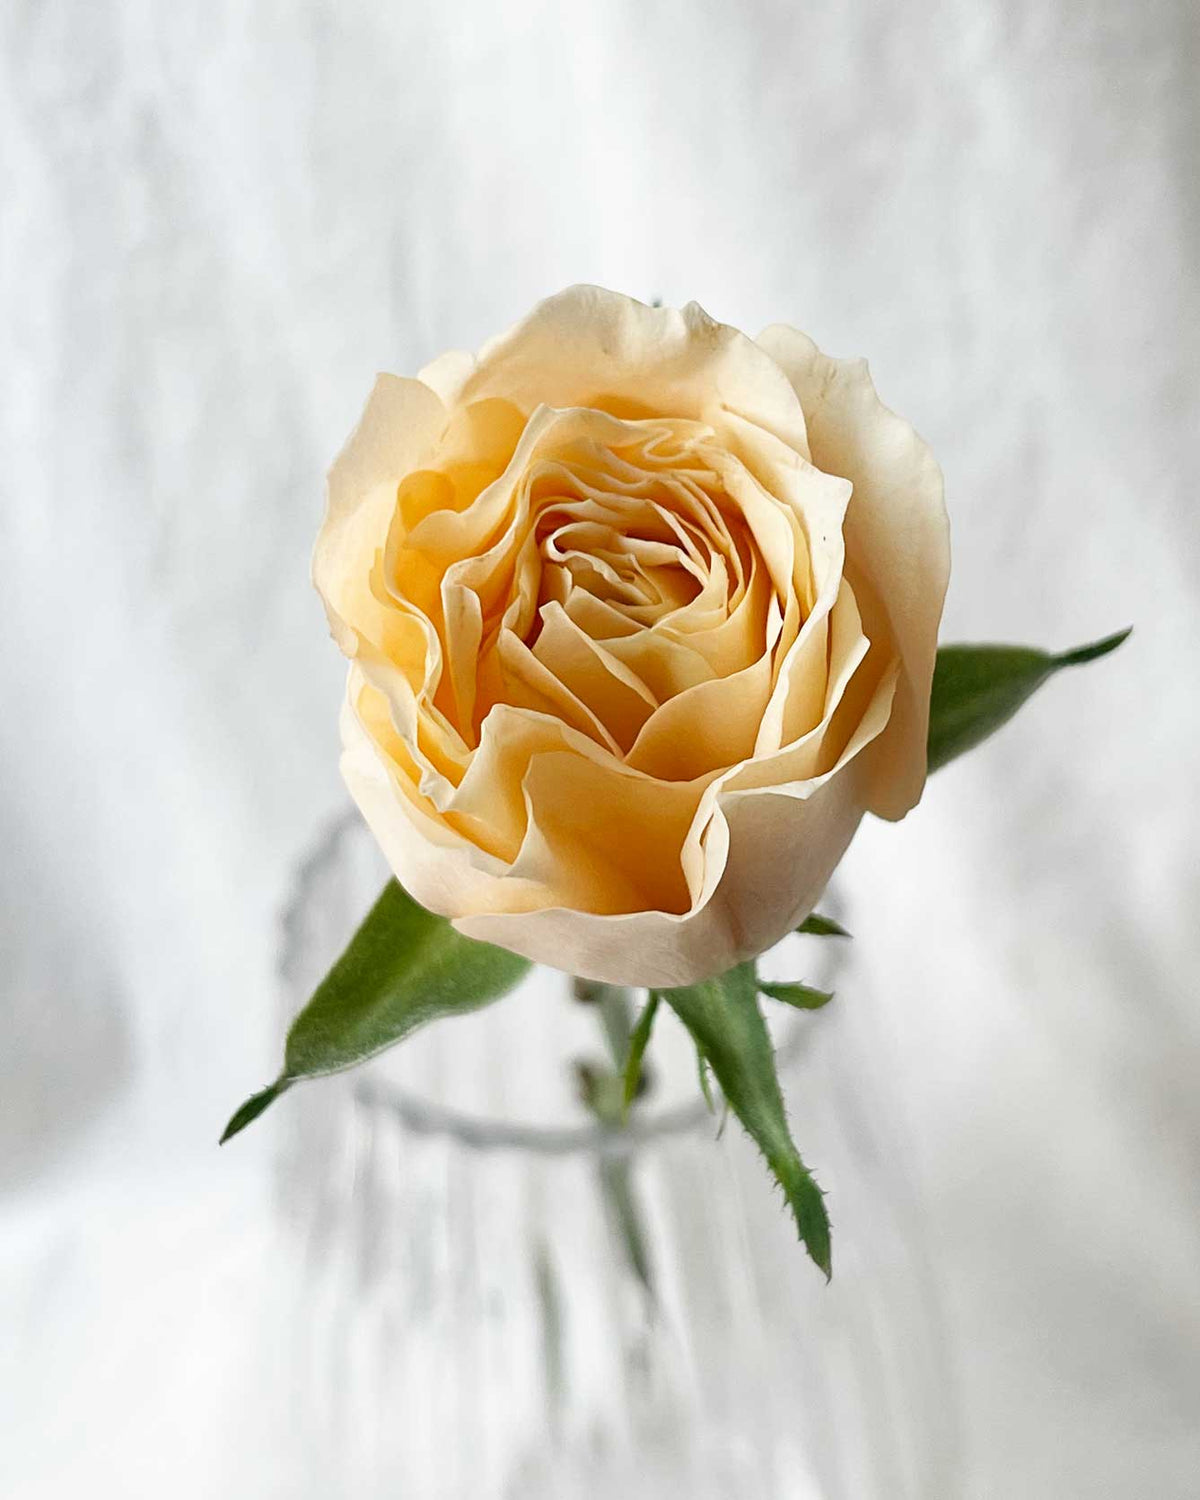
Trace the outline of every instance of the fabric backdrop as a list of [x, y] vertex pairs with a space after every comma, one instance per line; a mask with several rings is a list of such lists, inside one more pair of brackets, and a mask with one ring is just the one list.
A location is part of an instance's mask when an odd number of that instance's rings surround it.
[[745, 329], [791, 320], [833, 354], [868, 354], [880, 393], [928, 437], [945, 468], [956, 550], [945, 636], [1070, 645], [1134, 622], [1134, 639], [1106, 664], [1060, 678], [999, 739], [937, 779], [905, 825], [864, 827], [849, 859], [863, 984], [843, 1001], [879, 1022], [836, 1033], [843, 1071], [885, 1076], [906, 1122], [924, 1253], [943, 1294], [954, 1380], [930, 1396], [953, 1414], [962, 1495], [1002, 1500], [1195, 1496], [1200, 1470], [1200, 1023], [1197, 433], [1200, 429], [1200, 51], [1195, 0], [847, 0], [711, 5], [669, 0], [424, 5], [356, 0], [8, 0], [0, 11], [0, 997], [0, 1488], [7, 1497], [294, 1495], [269, 1317], [272, 1124], [219, 1154], [213, 1138], [231, 1103], [270, 1076], [280, 1037], [273, 982], [277, 913], [315, 829], [345, 802], [335, 766], [342, 667], [306, 578], [325, 470], [380, 368], [409, 373], [447, 346], [473, 347], [549, 292], [580, 279], [705, 308]]

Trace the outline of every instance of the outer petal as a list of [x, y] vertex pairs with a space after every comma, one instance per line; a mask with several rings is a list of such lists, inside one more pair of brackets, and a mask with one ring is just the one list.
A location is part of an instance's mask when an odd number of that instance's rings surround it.
[[397, 484], [429, 454], [445, 427], [447, 412], [438, 396], [419, 380], [380, 374], [358, 424], [330, 470], [327, 481], [326, 512], [313, 554], [312, 577], [325, 605], [332, 632], [343, 652], [353, 656], [357, 642], [356, 632], [376, 621], [381, 609], [368, 587], [375, 553], [383, 545], [396, 504]]
[[[626, 985], [672, 987], [699, 982], [771, 947], [810, 912], [851, 840], [864, 811], [857, 762], [823, 784], [805, 801], [761, 793], [738, 798], [708, 829], [708, 859], [719, 868], [725, 850], [724, 873], [710, 899], [682, 917], [655, 910], [608, 917], [559, 907], [519, 914], [484, 914], [454, 919], [454, 926], [465, 935], [504, 946], [533, 960], [603, 982]], [[786, 905], [780, 903], [781, 888], [789, 893]]]
[[503, 862], [488, 855], [453, 830], [422, 797], [406, 793], [360, 721], [355, 705], [363, 680], [357, 668], [352, 668], [341, 718], [342, 751], [341, 770], [344, 781], [395, 875], [417, 901], [438, 914], [486, 910], [491, 900], [503, 895], [509, 911], [544, 907], [553, 895], [544, 888], [514, 881]]
[[565, 967], [586, 978], [622, 985], [673, 987], [697, 982], [763, 952], [788, 933], [811, 911], [850, 842], [864, 813], [866, 768], [863, 754], [886, 724], [893, 698], [889, 690], [879, 693], [834, 767], [808, 782], [780, 791], [722, 792], [716, 783], [702, 801], [693, 829], [703, 826], [704, 861], [708, 875], [690, 911], [679, 916], [656, 910], [608, 916], [559, 908], [455, 917], [454, 926], [465, 935], [496, 944], [553, 967]]
[[436, 393], [447, 407], [456, 403], [463, 386], [475, 368], [475, 358], [470, 352], [459, 350], [449, 350], [437, 357], [419, 371], [417, 378]]
[[681, 310], [651, 307], [617, 293], [581, 284], [545, 300], [511, 330], [483, 346], [474, 370], [456, 391], [461, 402], [501, 396], [530, 413], [538, 406], [599, 406], [623, 416], [670, 415], [722, 426], [729, 411], [768, 431], [807, 457], [804, 414], [789, 381], [762, 349], [740, 331], [712, 320], [695, 302]]
[[919, 801], [925, 778], [929, 700], [939, 624], [949, 575], [949, 526], [944, 504], [942, 474], [928, 446], [905, 420], [889, 410], [877, 397], [865, 360], [835, 360], [823, 354], [809, 338], [786, 325], [772, 325], [757, 340], [787, 374], [804, 408], [813, 462], [822, 469], [850, 480], [854, 486], [845, 521], [847, 576], [855, 587], [869, 638], [876, 639], [880, 623], [887, 626], [899, 655], [901, 671], [891, 722], [868, 753], [870, 809], [884, 818], [899, 819]]

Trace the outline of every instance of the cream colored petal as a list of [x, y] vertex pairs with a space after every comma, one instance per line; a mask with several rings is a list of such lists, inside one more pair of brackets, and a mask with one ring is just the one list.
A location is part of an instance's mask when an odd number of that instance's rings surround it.
[[475, 369], [476, 363], [475, 356], [469, 352], [460, 350], [448, 350], [418, 371], [418, 379], [436, 393], [446, 407], [457, 404], [463, 387]]
[[[582, 444], [587, 451], [637, 441], [641, 429], [602, 412], [578, 408], [556, 410], [547, 405], [533, 410], [501, 476], [483, 490], [464, 511], [442, 508], [424, 516], [407, 537], [407, 546], [420, 551], [444, 568], [460, 560], [481, 557], [495, 548], [504, 546], [513, 526], [522, 528], [535, 504], [531, 489], [543, 461], [555, 472], [563, 454]], [[478, 395], [471, 400], [481, 403], [489, 399]]]
[[359, 630], [383, 630], [379, 623], [380, 607], [370, 591], [370, 576], [375, 555], [384, 546], [400, 481], [433, 451], [446, 424], [446, 410], [436, 394], [419, 381], [383, 374], [378, 377], [358, 424], [330, 470], [327, 481], [325, 517], [317, 539], [312, 562], [312, 579], [323, 599], [334, 637], [345, 654], [353, 655]]
[[470, 764], [471, 753], [454, 727], [428, 702], [415, 693], [405, 674], [398, 672], [392, 664], [372, 651], [358, 656], [355, 665], [362, 681], [370, 685], [386, 708], [390, 730], [404, 746], [404, 755], [411, 760], [420, 793], [438, 809], [445, 807]]
[[535, 755], [523, 780], [530, 824], [521, 853], [512, 868], [512, 875], [555, 891], [555, 905], [602, 914], [648, 910], [686, 911], [693, 902], [681, 861], [681, 852], [704, 788], [693, 785], [668, 786], [628, 773], [614, 761], [606, 765], [585, 757], [567, 753]]
[[[484, 486], [499, 477], [509, 463], [525, 429], [526, 415], [510, 403], [495, 398], [463, 405], [448, 405], [450, 416], [438, 449], [437, 464], [449, 477], [456, 492], [453, 508], [461, 510], [469, 500], [473, 500]], [[473, 472], [488, 471], [483, 481], [472, 487], [466, 482]]]
[[603, 642], [611, 649], [614, 640], [640, 636], [639, 626], [607, 602], [582, 588], [571, 587], [561, 602], [565, 611], [578, 627], [594, 639]]
[[868, 634], [878, 640], [882, 623], [895, 642], [902, 668], [891, 723], [867, 757], [871, 810], [886, 818], [901, 818], [919, 799], [924, 782], [929, 697], [939, 624], [949, 573], [949, 534], [941, 474], [930, 450], [909, 424], [880, 403], [864, 360], [835, 360], [823, 355], [807, 337], [781, 324], [764, 330], [757, 341], [785, 369], [805, 410], [813, 462], [827, 472], [849, 479], [854, 487], [845, 522], [847, 573], [856, 586]]
[[[343, 752], [341, 768], [346, 784], [380, 844], [395, 874], [420, 902], [439, 912], [486, 909], [490, 892], [504, 885], [508, 866], [462, 836], [416, 789], [412, 762], [404, 763], [405, 748], [387, 729], [386, 710], [356, 667], [351, 668], [341, 718]], [[545, 891], [527, 904], [545, 905]]]
[[[713, 676], [730, 675], [751, 664], [762, 652], [772, 608], [778, 610], [778, 601], [771, 588], [770, 579], [765, 567], [757, 567], [746, 589], [724, 618], [713, 624], [695, 609], [683, 611], [651, 636], [646, 649], [652, 649], [658, 637], [675, 637], [706, 660]], [[719, 558], [713, 573], [718, 579], [724, 575], [724, 564]]]
[[834, 765], [820, 776], [782, 791], [723, 792], [717, 782], [702, 796], [684, 851], [704, 843], [703, 886], [692, 880], [693, 905], [682, 915], [660, 910], [608, 916], [560, 908], [514, 914], [462, 915], [453, 924], [465, 935], [502, 945], [535, 961], [608, 983], [668, 987], [694, 983], [761, 953], [791, 930], [811, 911], [850, 842], [864, 812], [867, 792], [863, 753], [887, 724], [896, 677], [894, 669]]
[[653, 696], [633, 671], [582, 631], [558, 605], [551, 601], [541, 609], [542, 627], [532, 648], [533, 655], [582, 703], [588, 707], [622, 749], [628, 749], [657, 705]]
[[[667, 630], [643, 631], [615, 638], [601, 638], [607, 652], [634, 672], [658, 702], [663, 703], [688, 689], [713, 679], [716, 674], [708, 658], [687, 641], [680, 640]], [[568, 612], [576, 617], [568, 602]]]
[[[788, 690], [785, 697], [780, 747], [787, 747], [797, 742], [832, 715], [851, 676], [868, 652], [869, 644], [863, 633], [861, 617], [852, 587], [843, 580], [830, 609], [826, 612], [823, 594], [819, 613], [810, 617], [781, 671], [780, 678]], [[815, 626], [813, 646], [809, 647], [804, 637], [810, 626]], [[818, 670], [818, 662], [823, 662], [824, 671]]]
[[444, 577], [442, 586], [445, 656], [456, 708], [455, 722], [462, 726], [471, 724], [475, 714], [478, 661], [483, 634], [483, 618], [479, 596], [472, 590]]
[[690, 688], [670, 699], [647, 719], [628, 755], [628, 765], [666, 781], [687, 781], [737, 764], [753, 754], [756, 735], [772, 687], [772, 664], [767, 643], [759, 660], [731, 676], [714, 678]]
[[793, 642], [786, 647], [774, 691], [763, 718], [755, 748], [759, 754], [768, 754], [791, 743], [818, 723], [824, 711], [829, 678], [835, 666], [828, 656], [829, 644], [828, 617], [844, 589], [842, 521], [851, 494], [848, 482], [825, 475], [806, 463], [800, 468], [776, 475], [779, 490], [796, 523], [805, 530], [809, 574], [804, 580], [797, 579], [796, 589], [806, 616]]
[[393, 872], [407, 891], [428, 910], [452, 918], [464, 912], [487, 912], [490, 900], [502, 894], [507, 912], [545, 910], [551, 894], [544, 889], [486, 873], [477, 866], [488, 857], [460, 836], [423, 815], [420, 809], [398, 795], [392, 775], [362, 733], [343, 729], [344, 749], [341, 764], [343, 779]]
[[523, 484], [536, 451], [560, 421], [560, 414], [544, 408], [530, 418], [504, 472], [462, 512], [443, 507], [424, 515], [405, 537], [405, 548], [422, 554], [441, 570], [470, 561], [479, 564], [490, 563], [496, 550], [511, 547], [515, 526], [519, 526], [528, 509], [527, 487]]
[[480, 350], [476, 369], [462, 388], [461, 400], [497, 395], [514, 401], [529, 413], [541, 406], [604, 406], [622, 416], [664, 415], [718, 423], [726, 407], [740, 413], [803, 453], [807, 451], [803, 412], [786, 377], [753, 341], [733, 328], [715, 322], [695, 302], [682, 309], [652, 308], [623, 295], [592, 286], [576, 286], [543, 301], [524, 320]]
[[815, 786], [810, 797], [799, 799], [765, 792], [722, 800], [722, 814], [728, 826], [729, 854], [724, 875], [711, 903], [714, 923], [726, 934], [727, 945], [716, 972], [766, 951], [790, 932], [813, 910], [851, 841], [864, 812], [864, 794], [860, 764], [856, 759], [835, 775]]
[[[449, 804], [449, 810], [468, 821], [464, 825], [474, 830], [486, 830], [487, 846], [503, 858], [508, 868], [518, 859], [528, 831], [529, 821], [525, 780], [531, 761], [538, 755], [565, 753], [578, 754], [577, 742], [569, 730], [549, 714], [528, 711], [503, 703], [490, 712], [483, 726], [480, 742], [471, 764]], [[551, 905], [560, 898], [552, 896]]]
[[497, 650], [504, 675], [504, 700], [495, 704], [492, 711], [507, 705], [559, 716], [563, 721], [618, 756], [622, 750], [607, 725], [587, 703], [579, 699], [562, 679], [531, 651], [523, 639], [511, 630], [503, 629], [498, 639]]
[[453, 925], [465, 935], [501, 945], [536, 961], [603, 982], [639, 986], [671, 987], [698, 982], [759, 954], [793, 929], [815, 906], [862, 818], [864, 794], [858, 760], [851, 760], [838, 775], [825, 779], [806, 800], [762, 794], [729, 799], [727, 808], [710, 819], [705, 830], [709, 870], [716, 872], [715, 890], [681, 916], [659, 910], [607, 916], [560, 908], [522, 913], [460, 916]]
[[465, 936], [502, 946], [535, 962], [596, 981], [629, 986], [671, 987], [689, 984], [724, 971], [735, 963], [736, 944], [722, 924], [723, 911], [711, 903], [694, 916], [682, 918], [655, 911], [606, 916], [562, 908], [516, 913], [480, 914], [453, 918], [453, 926]]
[[824, 714], [829, 678], [829, 610], [825, 600], [805, 622], [792, 646], [785, 654], [769, 701], [757, 727], [754, 752], [759, 757], [768, 756], [798, 739], [818, 724]]
[[766, 951], [794, 928], [814, 908], [864, 815], [867, 771], [863, 755], [888, 722], [895, 679], [894, 671], [833, 766], [806, 784], [777, 791], [721, 792], [718, 796], [719, 817], [726, 823], [728, 851], [722, 875], [710, 904], [712, 927], [726, 935], [728, 947], [716, 972]]
[[713, 453], [713, 463], [750, 530], [758, 554], [766, 565], [777, 596], [783, 601], [795, 596], [795, 582], [798, 567], [806, 569], [807, 557], [797, 554], [799, 531], [797, 518], [758, 482], [740, 462], [728, 456]]
[[[869, 718], [876, 699], [891, 707], [897, 670], [892, 661], [890, 675], [884, 672], [889, 663], [879, 655], [865, 668], [871, 645], [862, 633], [861, 622], [852, 590], [845, 584], [835, 607], [821, 624], [829, 660], [818, 720], [799, 737], [770, 752], [760, 752], [753, 760], [734, 770], [725, 782], [727, 789], [741, 791], [777, 789], [789, 795], [808, 796], [814, 779], [828, 772], [843, 756], [847, 742], [865, 718]], [[886, 722], [886, 713], [875, 731], [880, 732]]]

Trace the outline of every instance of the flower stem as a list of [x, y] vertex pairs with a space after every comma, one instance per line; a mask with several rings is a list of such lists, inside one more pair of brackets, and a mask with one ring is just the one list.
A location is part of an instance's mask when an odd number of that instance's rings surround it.
[[[626, 1129], [628, 1124], [624, 1103], [624, 1075], [634, 1028], [633, 994], [628, 989], [573, 977], [570, 989], [575, 1000], [595, 1006], [611, 1062], [611, 1068], [599, 1068], [583, 1063], [576, 1064], [584, 1103], [604, 1128], [616, 1131]], [[597, 1162], [602, 1196], [613, 1227], [629, 1265], [652, 1302], [654, 1295], [650, 1258], [629, 1157], [607, 1157], [602, 1155]]]

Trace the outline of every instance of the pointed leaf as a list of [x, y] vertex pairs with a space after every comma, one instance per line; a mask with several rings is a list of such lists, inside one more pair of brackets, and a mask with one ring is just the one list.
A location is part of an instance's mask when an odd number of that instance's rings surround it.
[[753, 964], [742, 964], [706, 983], [662, 992], [663, 997], [687, 1027], [715, 1075], [727, 1101], [762, 1152], [784, 1192], [807, 1251], [828, 1278], [830, 1274], [830, 1232], [821, 1192], [801, 1160], [790, 1134], [776, 1072], [774, 1051], [759, 1006]]
[[1008, 721], [1040, 685], [1062, 668], [1095, 660], [1116, 649], [1131, 634], [1128, 628], [1089, 645], [1055, 655], [1032, 648], [995, 645], [951, 645], [938, 649], [932, 687], [928, 741], [928, 768], [930, 773], [977, 745]]
[[810, 1010], [820, 1009], [829, 1003], [834, 997], [832, 992], [825, 992], [800, 983], [783, 983], [759, 981], [758, 988], [769, 997], [799, 1009]]
[[851, 934], [847, 930], [834, 920], [813, 911], [795, 931], [803, 935], [834, 936], [850, 938]]
[[232, 1117], [221, 1140], [227, 1140], [247, 1125], [295, 1081], [344, 1070], [370, 1058], [434, 1019], [476, 1010], [510, 990], [530, 967], [527, 961], [508, 952], [461, 936], [446, 919], [432, 914], [413, 901], [395, 880], [391, 880], [339, 959], [292, 1024], [287, 1037], [283, 1070], [276, 1082], [247, 1101]]
[[650, 1038], [659, 1000], [657, 992], [651, 991], [630, 1037], [627, 1060], [625, 1064], [622, 1109], [622, 1119], [627, 1117], [641, 1081], [643, 1057]]
[[233, 1114], [220, 1137], [219, 1144], [223, 1145], [251, 1123], [290, 1086], [290, 1082], [282, 1078], [248, 1098]]

